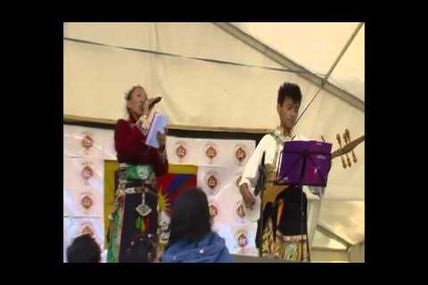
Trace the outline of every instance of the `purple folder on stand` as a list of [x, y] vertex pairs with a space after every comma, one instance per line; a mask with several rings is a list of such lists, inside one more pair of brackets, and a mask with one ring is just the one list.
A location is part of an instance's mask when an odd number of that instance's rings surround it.
[[331, 152], [332, 144], [316, 141], [290, 141], [284, 143], [284, 146], [280, 156], [279, 167], [277, 174], [277, 184], [319, 186], [325, 187], [327, 183], [328, 174], [331, 164]]

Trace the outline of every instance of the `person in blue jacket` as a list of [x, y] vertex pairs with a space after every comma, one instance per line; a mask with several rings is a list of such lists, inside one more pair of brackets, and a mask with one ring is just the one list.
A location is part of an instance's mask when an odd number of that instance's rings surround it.
[[233, 262], [232, 258], [225, 244], [225, 240], [216, 233], [211, 230], [211, 221], [209, 211], [208, 201], [205, 193], [200, 188], [192, 188], [181, 193], [175, 201], [173, 209], [171, 213], [171, 232], [167, 248], [161, 259], [162, 262], [202, 263], [220, 263]]

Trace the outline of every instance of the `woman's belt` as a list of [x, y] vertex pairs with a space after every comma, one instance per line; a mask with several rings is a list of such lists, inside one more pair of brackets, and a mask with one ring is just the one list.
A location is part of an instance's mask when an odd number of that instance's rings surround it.
[[151, 195], [158, 196], [158, 195], [159, 194], [149, 187], [145, 186], [137, 186], [133, 187], [129, 187], [123, 190], [119, 188], [117, 192], [118, 196], [122, 196], [126, 194], [127, 194], [146, 193]]

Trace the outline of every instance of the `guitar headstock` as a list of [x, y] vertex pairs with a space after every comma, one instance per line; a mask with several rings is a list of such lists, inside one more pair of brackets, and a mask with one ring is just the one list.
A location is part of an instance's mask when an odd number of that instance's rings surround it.
[[[353, 162], [354, 164], [358, 162], [357, 156], [355, 154], [353, 150], [357, 145], [364, 141], [365, 136], [363, 135], [356, 139], [352, 141], [351, 140], [350, 133], [349, 129], [345, 129], [344, 134], [343, 132], [342, 136], [338, 133], [336, 135], [336, 139], [339, 145], [339, 149], [335, 150], [331, 155], [331, 159], [333, 159], [339, 156], [341, 157], [342, 165], [343, 168], [351, 167]], [[348, 155], [349, 152], [351, 152], [352, 158], [352, 162]], [[322, 141], [325, 142], [325, 140], [324, 136], [321, 136]], [[343, 136], [343, 140], [344, 144], [342, 146], [342, 138]], [[345, 159], [346, 156], [346, 161]]]

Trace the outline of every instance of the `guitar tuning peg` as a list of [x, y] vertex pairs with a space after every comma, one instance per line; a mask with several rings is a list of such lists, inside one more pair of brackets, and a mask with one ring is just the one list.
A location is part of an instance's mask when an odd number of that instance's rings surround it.
[[[347, 140], [350, 142], [351, 141], [350, 134], [349, 130], [347, 128], [345, 131], [347, 138]], [[354, 152], [354, 150], [351, 151], [352, 155], [353, 161], [355, 163], [357, 163], [357, 158]]]
[[[349, 133], [348, 134], [349, 130], [345, 129], [345, 131], [343, 135], [343, 137], [345, 144], [348, 144], [350, 142], [348, 136], [347, 136]], [[348, 153], [345, 154], [347, 162], [349, 167], [351, 167], [351, 161], [348, 155]]]
[[[339, 134], [337, 134], [336, 137], [337, 140], [340, 148], [341, 150], [342, 148], [341, 138]], [[340, 157], [341, 157], [342, 165], [345, 170], [347, 166], [344, 158], [342, 154]]]

